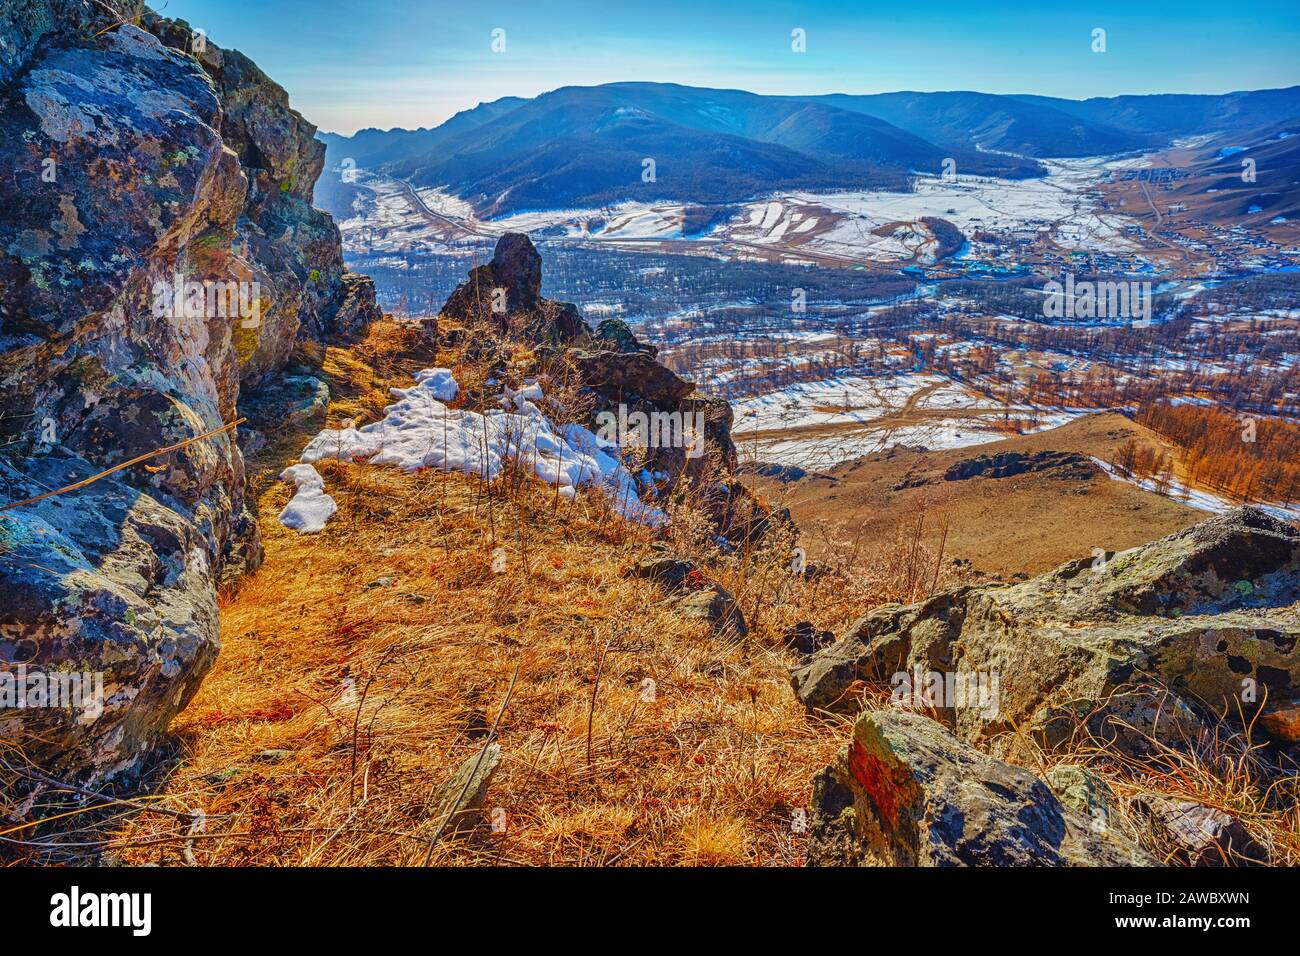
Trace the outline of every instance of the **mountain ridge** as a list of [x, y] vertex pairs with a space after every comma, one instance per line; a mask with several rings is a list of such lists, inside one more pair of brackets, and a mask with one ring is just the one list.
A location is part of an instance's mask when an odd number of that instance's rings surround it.
[[536, 208], [601, 205], [623, 200], [735, 203], [778, 189], [869, 188], [906, 191], [915, 173], [939, 174], [954, 166], [958, 174], [1027, 178], [1046, 173], [1038, 159], [1085, 157], [1157, 149], [1178, 137], [1251, 128], [1263, 116], [1300, 115], [1300, 86], [1223, 94], [1151, 94], [1075, 101], [1027, 94], [996, 94], [968, 91], [787, 96], [661, 83], [627, 81], [591, 86], [563, 86], [532, 98], [504, 97], [460, 112], [434, 128], [359, 131], [351, 137], [323, 133], [331, 166], [377, 167], [421, 186], [446, 187], [488, 218]]

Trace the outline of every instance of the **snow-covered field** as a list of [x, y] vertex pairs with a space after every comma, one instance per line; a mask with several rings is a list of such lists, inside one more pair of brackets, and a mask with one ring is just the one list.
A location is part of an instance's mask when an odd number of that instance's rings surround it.
[[[1056, 241], [1067, 248], [1125, 252], [1136, 247], [1122, 232], [1132, 221], [1115, 213], [1098, 211], [1087, 193], [1109, 169], [1123, 164], [1104, 158], [1042, 161], [1049, 170], [1047, 178], [1019, 180], [957, 176], [955, 181], [931, 176], [918, 176], [914, 192], [851, 191], [830, 193], [797, 193], [777, 202], [822, 207], [842, 216], [833, 229], [809, 243], [823, 251], [848, 254], [880, 243], [870, 230], [886, 223], [936, 217], [950, 221], [968, 235], [974, 231], [1027, 232], [1054, 226]], [[769, 210], [765, 216], [779, 223], [781, 216]]]
[[[808, 470], [824, 470], [846, 461], [883, 451], [896, 445], [919, 446], [929, 449], [956, 448], [987, 443], [1006, 436], [979, 430], [950, 421], [935, 421], [916, 426], [905, 426], [885, 431], [864, 431], [859, 433], [783, 439], [770, 439], [758, 442], [754, 459], [760, 462], [799, 467]], [[743, 461], [750, 458], [751, 442], [740, 445]]]
[[497, 234], [508, 232], [533, 232], [561, 227], [566, 236], [594, 238], [603, 240], [624, 239], [681, 239], [685, 206], [669, 203], [647, 204], [626, 202], [603, 208], [524, 212], [480, 223], [485, 230]]
[[922, 374], [903, 374], [890, 376], [853, 376], [792, 384], [780, 390], [733, 402], [735, 421], [734, 433], [739, 440], [746, 433], [781, 428], [794, 428], [873, 421], [886, 412], [900, 409], [911, 396], [927, 386], [938, 386], [947, 381], [939, 376]]
[[[680, 204], [626, 202], [606, 207], [528, 211], [493, 220], [478, 220], [469, 204], [441, 188], [418, 188], [417, 193], [430, 211], [482, 234], [500, 235], [509, 232], [541, 233], [554, 232], [568, 237], [612, 240], [681, 239], [685, 205]], [[375, 194], [365, 213], [338, 223], [353, 247], [364, 245], [373, 251], [397, 250], [412, 242], [439, 243], [467, 234], [453, 224], [428, 220], [412, 203], [403, 184], [387, 177], [361, 174], [357, 181]]]
[[931, 263], [936, 259], [937, 241], [927, 226], [919, 223], [903, 223], [879, 234], [875, 231], [891, 219], [880, 220], [832, 208], [832, 204], [786, 195], [747, 205], [741, 215], [715, 233], [728, 239], [763, 245], [790, 246], [821, 253], [867, 259], [882, 262], [911, 262]]
[[[402, 184], [394, 180], [378, 177], [362, 177], [357, 181], [373, 192], [364, 213], [339, 222], [345, 252], [357, 253], [365, 251], [371, 254], [402, 251], [415, 244], [442, 246], [467, 234], [452, 224], [441, 222], [431, 223], [413, 204]], [[418, 189], [419, 196], [432, 211], [456, 221], [472, 218], [472, 210], [467, 203], [439, 189]]]
[[[914, 224], [923, 217], [946, 218], [968, 235], [979, 230], [1028, 234], [1051, 231], [1059, 244], [1072, 249], [1123, 252], [1136, 248], [1123, 230], [1133, 222], [1118, 214], [1097, 209], [1091, 190], [1107, 172], [1135, 162], [1095, 158], [1044, 161], [1050, 175], [1039, 179], [1013, 180], [958, 175], [955, 179], [918, 175], [914, 193], [869, 190], [775, 195], [742, 206], [734, 219], [713, 229], [706, 238], [883, 262], [933, 261], [934, 239], [923, 226], [903, 225], [882, 236], [874, 231], [889, 223]], [[483, 233], [498, 235], [508, 231], [544, 232], [599, 241], [681, 239], [686, 204], [671, 202], [626, 202], [604, 207], [528, 211], [493, 220], [477, 220], [467, 203], [439, 188], [420, 188], [419, 196], [431, 210]], [[413, 207], [400, 182], [362, 173], [357, 180], [377, 194], [369, 214], [340, 223], [347, 236], [369, 228], [373, 248], [398, 247], [413, 240], [444, 241], [457, 230], [443, 223], [430, 223]], [[385, 233], [376, 243], [372, 233]]]
[[1060, 426], [1078, 413], [1003, 406], [971, 392], [940, 376], [920, 372], [882, 376], [853, 376], [793, 384], [780, 390], [733, 402], [735, 417], [733, 434], [744, 459], [820, 470], [900, 444], [935, 449], [957, 448], [993, 442], [1008, 436], [991, 428], [1002, 410], [1013, 418], [1036, 420], [1036, 430]]
[[415, 190], [420, 198], [430, 210], [439, 214], [458, 219], [472, 219], [474, 214], [472, 206], [467, 202], [441, 188], [435, 187], [426, 187]]

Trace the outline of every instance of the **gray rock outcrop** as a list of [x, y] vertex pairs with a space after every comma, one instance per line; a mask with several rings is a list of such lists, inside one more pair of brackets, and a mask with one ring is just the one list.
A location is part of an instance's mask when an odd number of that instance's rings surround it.
[[1213, 727], [1223, 714], [1251, 716], [1268, 700], [1293, 698], [1300, 681], [1300, 532], [1260, 510], [1241, 508], [1127, 552], [1077, 560], [1045, 575], [1015, 585], [972, 587], [943, 592], [918, 605], [880, 607], [856, 622], [842, 638], [792, 670], [793, 686], [809, 710], [851, 710], [855, 682], [891, 682], [898, 673], [955, 673], [996, 678], [997, 707], [938, 707], [935, 713], [966, 740], [997, 753], [1015, 745], [1014, 728], [1035, 733], [1053, 747], [1080, 728], [1125, 748], [1141, 749], [1151, 736], [1178, 747]]
[[[358, 333], [376, 313], [369, 281], [345, 274], [334, 223], [309, 205], [324, 148], [281, 90], [242, 55], [196, 39], [187, 26], [158, 18], [129, 0], [114, 7], [71, 0], [31, 0], [0, 15], [0, 258], [0, 665], [38, 676], [97, 675], [104, 691], [98, 704], [0, 709], [0, 740], [46, 770], [84, 783], [135, 768], [193, 694], [218, 653], [216, 585], [260, 563], [258, 527], [246, 497], [244, 463], [233, 431], [215, 432], [238, 417], [242, 389], [274, 381], [295, 354], [308, 362], [326, 336]], [[22, 503], [169, 446], [182, 446], [58, 496]]]
[[472, 327], [480, 324], [492, 327], [503, 334], [537, 344], [554, 344], [567, 343], [590, 334], [590, 330], [574, 305], [545, 299], [541, 296], [542, 258], [526, 234], [506, 233], [497, 242], [492, 260], [472, 270], [467, 280], [455, 289], [441, 310], [441, 315]]

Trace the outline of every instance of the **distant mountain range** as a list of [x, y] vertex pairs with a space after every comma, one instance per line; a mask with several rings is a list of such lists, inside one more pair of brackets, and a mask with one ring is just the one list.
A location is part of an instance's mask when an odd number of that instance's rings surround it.
[[[959, 174], [1024, 178], [1045, 174], [1037, 158], [1089, 156], [1158, 148], [1182, 136], [1255, 129], [1300, 115], [1300, 87], [1218, 95], [1149, 95], [1082, 100], [961, 92], [791, 97], [653, 83], [619, 83], [593, 87], [564, 87], [532, 99], [504, 98], [461, 112], [434, 129], [363, 130], [350, 137], [322, 134], [331, 168], [350, 158], [361, 168], [378, 168], [422, 186], [441, 186], [471, 203], [481, 216], [492, 217], [522, 210], [594, 206], [622, 200], [671, 200], [704, 204], [733, 203], [778, 190], [857, 188], [907, 189], [912, 173], [940, 174], [949, 158]], [[347, 190], [326, 190], [317, 200], [324, 205], [349, 202]], [[643, 175], [646, 159], [654, 160], [653, 179]]]

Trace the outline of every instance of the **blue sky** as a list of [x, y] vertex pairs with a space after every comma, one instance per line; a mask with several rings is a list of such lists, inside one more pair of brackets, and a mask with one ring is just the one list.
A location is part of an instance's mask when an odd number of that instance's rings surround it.
[[[1217, 92], [1300, 84], [1300, 2], [1294, 0], [1217, 0], [1089, 2], [954, 3], [856, 0], [806, 4], [731, 0], [532, 0], [516, 3], [432, 0], [156, 0], [155, 9], [204, 29], [216, 43], [244, 51], [289, 91], [293, 105], [322, 129], [349, 133], [360, 127], [432, 126], [459, 110], [506, 95], [530, 96], [561, 86], [647, 79], [766, 93], [867, 93], [906, 89], [1034, 93], [1075, 98], [1149, 92]], [[806, 31], [806, 53], [791, 52], [791, 30]], [[1106, 53], [1092, 52], [1092, 30], [1106, 29]], [[492, 30], [505, 30], [505, 52], [492, 52]]]

